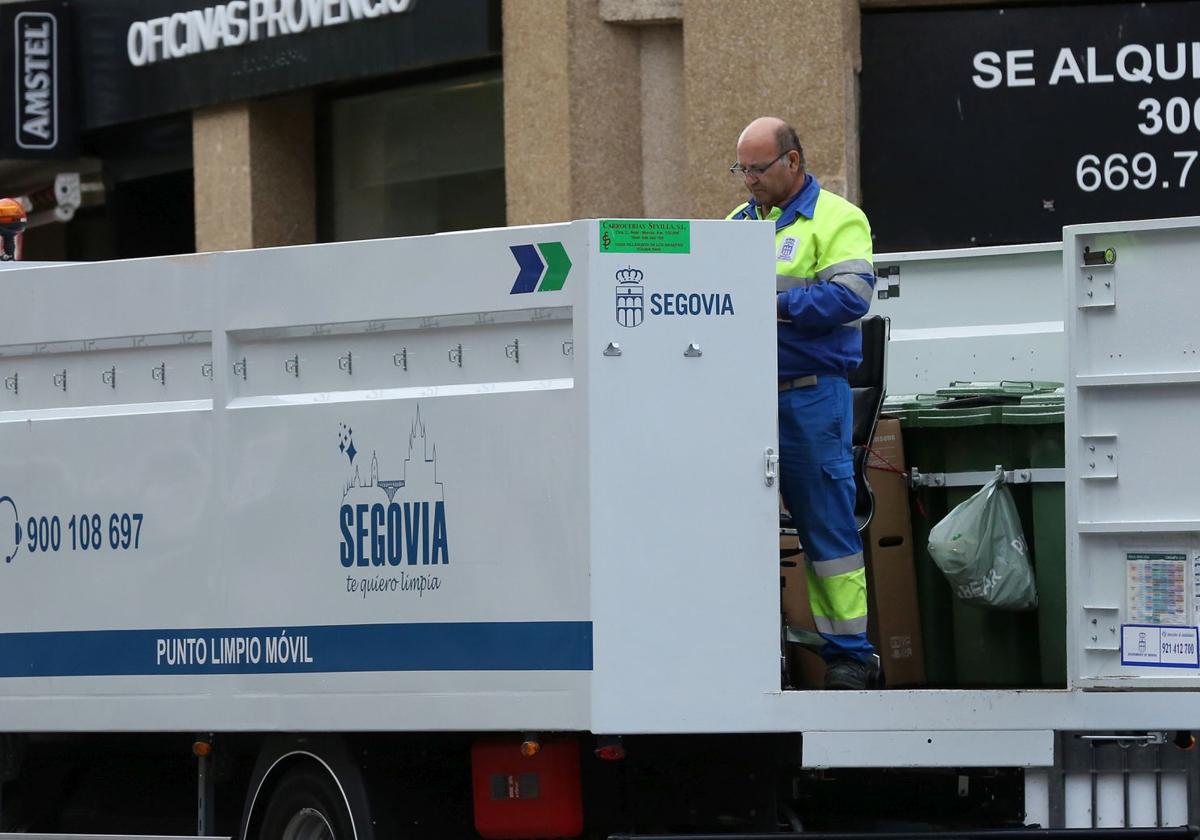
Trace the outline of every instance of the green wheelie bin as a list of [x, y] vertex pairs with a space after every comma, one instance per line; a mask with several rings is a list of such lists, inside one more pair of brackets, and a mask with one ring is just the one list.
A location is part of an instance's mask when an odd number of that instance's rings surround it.
[[[977, 491], [979, 487], [927, 487], [918, 489], [913, 512], [914, 549], [929, 684], [937, 686], [1021, 687], [1065, 684], [1064, 506], [1062, 484], [1035, 483], [1010, 485], [1039, 583], [1039, 609], [1027, 612], [990, 610], [965, 604], [956, 598], [926, 550], [929, 530], [953, 508]], [[990, 472], [998, 465], [1008, 470], [1035, 467], [1062, 467], [1062, 396], [1055, 383], [1007, 382], [1003, 383], [956, 383], [938, 391], [936, 408], [926, 400], [896, 401], [905, 440], [906, 461], [923, 473]]]

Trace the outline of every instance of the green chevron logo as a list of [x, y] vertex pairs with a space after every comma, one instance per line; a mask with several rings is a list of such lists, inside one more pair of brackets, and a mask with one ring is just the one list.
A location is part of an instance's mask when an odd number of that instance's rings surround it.
[[560, 291], [563, 287], [572, 264], [561, 242], [548, 242], [535, 245], [523, 245], [509, 246], [519, 267], [519, 271], [510, 294], [520, 294], [534, 292]]

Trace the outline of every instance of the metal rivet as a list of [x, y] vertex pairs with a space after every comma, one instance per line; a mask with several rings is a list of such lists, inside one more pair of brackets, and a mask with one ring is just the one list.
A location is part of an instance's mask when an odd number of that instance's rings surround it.
[[615, 342], [609, 342], [602, 355], [612, 357], [622, 356], [622, 350], [619, 343], [614, 341]]

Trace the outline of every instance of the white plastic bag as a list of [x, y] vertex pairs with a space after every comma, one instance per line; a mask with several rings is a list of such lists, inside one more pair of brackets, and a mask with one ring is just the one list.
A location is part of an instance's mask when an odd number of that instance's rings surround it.
[[1027, 610], [1036, 608], [1038, 602], [1035, 579], [1015, 504], [999, 472], [986, 486], [955, 508], [930, 531], [928, 550], [935, 563], [948, 579], [956, 596], [966, 603], [1003, 610]]

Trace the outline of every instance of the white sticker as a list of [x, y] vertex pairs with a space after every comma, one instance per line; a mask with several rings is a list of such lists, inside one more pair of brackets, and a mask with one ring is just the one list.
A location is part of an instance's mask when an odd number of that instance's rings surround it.
[[797, 244], [797, 239], [793, 237], [785, 237], [782, 241], [777, 257], [777, 261], [791, 261], [794, 257]]
[[1200, 668], [1200, 634], [1197, 627], [1188, 626], [1166, 627], [1130, 624], [1122, 626], [1121, 664], [1150, 667]]

